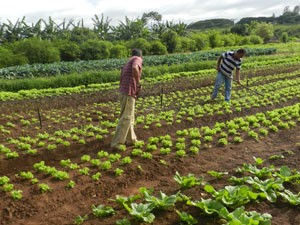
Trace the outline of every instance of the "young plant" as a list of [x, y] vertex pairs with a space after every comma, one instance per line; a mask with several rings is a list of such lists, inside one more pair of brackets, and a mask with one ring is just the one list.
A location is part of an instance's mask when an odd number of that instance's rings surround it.
[[13, 190], [10, 192], [13, 199], [15, 200], [19, 200], [23, 197], [22, 194], [23, 191], [21, 190]]
[[176, 170], [176, 173], [174, 177], [173, 178], [180, 186], [181, 188], [185, 189], [190, 188], [197, 185], [201, 185], [203, 181], [203, 177], [196, 178], [194, 175], [195, 174], [189, 174], [186, 176], [181, 176]]
[[79, 215], [75, 218], [75, 219], [73, 223], [73, 224], [78, 225], [84, 224], [82, 223], [88, 219], [88, 215], [84, 215], [83, 217]]
[[76, 185], [75, 181], [71, 180], [70, 180], [68, 184], [66, 185], [66, 189], [73, 189], [75, 186]]
[[109, 216], [115, 214], [115, 212], [113, 208], [108, 206], [100, 205], [97, 206], [97, 207], [94, 205], [92, 205], [92, 212], [94, 216], [99, 217], [104, 217]]
[[185, 212], [181, 212], [177, 210], [176, 211], [176, 212], [180, 218], [181, 225], [182, 224], [189, 225], [193, 225], [198, 224], [198, 221], [191, 215]]
[[102, 174], [99, 172], [95, 173], [97, 174], [92, 175], [92, 179], [96, 181], [98, 181], [100, 178]]
[[43, 193], [50, 191], [50, 189], [49, 185], [45, 184], [46, 183], [42, 183], [38, 185], [40, 192]]
[[206, 172], [208, 173], [208, 174], [218, 179], [221, 179], [223, 176], [228, 174], [228, 172], [219, 172], [212, 170]]
[[115, 171], [114, 171], [116, 176], [120, 176], [124, 171], [124, 170], [117, 168], [116, 167]]

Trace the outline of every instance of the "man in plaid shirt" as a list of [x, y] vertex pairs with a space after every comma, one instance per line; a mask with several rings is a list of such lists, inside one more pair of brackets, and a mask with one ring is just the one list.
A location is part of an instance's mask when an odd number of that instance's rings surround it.
[[119, 89], [120, 95], [121, 111], [118, 124], [116, 130], [115, 134], [111, 143], [111, 148], [119, 149], [120, 145], [126, 144], [127, 145], [132, 145], [138, 140], [134, 131], [134, 123], [135, 119], [134, 114], [135, 106], [135, 102], [138, 95], [141, 90], [141, 86], [140, 82], [142, 71], [142, 51], [139, 49], [132, 49], [132, 56], [127, 63], [122, 69], [120, 80], [120, 87]]

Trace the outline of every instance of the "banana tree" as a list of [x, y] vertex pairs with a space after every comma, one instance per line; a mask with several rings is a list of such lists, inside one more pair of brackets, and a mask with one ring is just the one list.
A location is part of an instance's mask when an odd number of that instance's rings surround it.
[[109, 33], [111, 30], [111, 25], [110, 27], [111, 18], [110, 20], [107, 16], [105, 20], [103, 14], [101, 14], [101, 19], [97, 16], [99, 15], [94, 15], [94, 18], [92, 18], [93, 23], [94, 27], [94, 30], [97, 34], [100, 39], [105, 40], [109, 39], [110, 34]]

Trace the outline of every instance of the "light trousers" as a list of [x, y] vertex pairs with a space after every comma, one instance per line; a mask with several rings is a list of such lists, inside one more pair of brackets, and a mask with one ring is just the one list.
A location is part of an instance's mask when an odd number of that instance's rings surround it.
[[137, 139], [136, 135], [134, 131], [134, 123], [135, 119], [134, 115], [135, 107], [135, 102], [137, 100], [133, 97], [126, 95], [121, 94], [120, 96], [120, 100], [121, 110], [119, 119], [115, 134], [113, 138], [111, 143], [111, 147], [117, 147], [122, 144], [129, 143], [134, 143]]

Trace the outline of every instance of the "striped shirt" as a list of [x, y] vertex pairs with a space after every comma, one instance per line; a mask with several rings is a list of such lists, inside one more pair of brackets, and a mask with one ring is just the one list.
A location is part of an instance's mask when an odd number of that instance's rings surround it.
[[133, 76], [132, 69], [134, 67], [137, 65], [139, 68], [139, 78], [141, 78], [142, 68], [142, 58], [137, 56], [132, 56], [127, 63], [122, 69], [120, 80], [120, 85], [119, 90], [121, 94], [127, 95], [131, 96], [135, 98], [137, 97], [137, 85], [136, 81]]
[[222, 55], [222, 61], [220, 65], [220, 67], [221, 73], [232, 78], [232, 71], [235, 69], [233, 68], [239, 69], [241, 68], [242, 60], [240, 59], [237, 60], [233, 58], [234, 52], [228, 51], [229, 52], [224, 52]]

